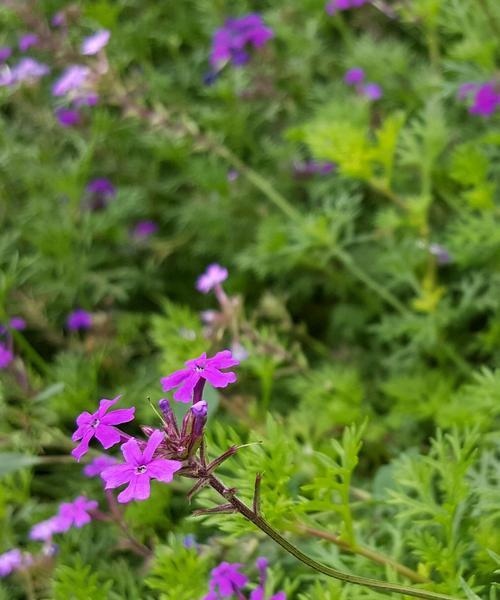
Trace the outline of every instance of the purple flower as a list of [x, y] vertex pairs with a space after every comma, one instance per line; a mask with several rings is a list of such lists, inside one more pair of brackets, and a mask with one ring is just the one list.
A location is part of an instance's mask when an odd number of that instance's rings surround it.
[[106, 178], [97, 178], [90, 181], [87, 186], [87, 192], [92, 194], [104, 196], [113, 197], [116, 193], [114, 185]]
[[71, 65], [66, 69], [52, 87], [52, 94], [55, 96], [63, 96], [72, 91], [80, 90], [86, 83], [91, 70], [86, 65]]
[[20, 331], [25, 329], [26, 327], [26, 322], [23, 318], [19, 317], [12, 317], [9, 322], [9, 327], [12, 329]]
[[9, 47], [0, 47], [0, 63], [4, 62], [10, 57], [12, 53], [12, 49]]
[[172, 397], [177, 401], [187, 403], [191, 401], [195, 386], [201, 380], [207, 380], [213, 387], [220, 388], [225, 388], [228, 384], [233, 383], [237, 380], [236, 374], [232, 371], [224, 372], [220, 370], [239, 365], [239, 361], [232, 356], [231, 350], [225, 350], [217, 353], [213, 358], [207, 358], [205, 353], [196, 359], [188, 360], [185, 364], [187, 368], [179, 370], [160, 380], [164, 391], [168, 391], [173, 389], [178, 388]]
[[30, 47], [35, 46], [39, 43], [39, 36], [33, 33], [29, 33], [20, 37], [19, 42], [19, 48], [21, 52], [26, 52]]
[[431, 243], [428, 247], [429, 251], [432, 255], [436, 257], [437, 263], [440, 265], [444, 265], [449, 264], [453, 262], [453, 257], [449, 254], [448, 250], [439, 244], [435, 243]]
[[326, 11], [329, 15], [333, 16], [337, 11], [342, 11], [360, 7], [370, 2], [372, 0], [331, 0], [326, 6]]
[[238, 563], [233, 563], [223, 562], [211, 571], [210, 592], [208, 596], [205, 596], [205, 600], [210, 597], [215, 598], [217, 597], [213, 594], [217, 591], [221, 597], [232, 597], [236, 589], [237, 590], [241, 590], [246, 584], [248, 580], [247, 577], [238, 570], [242, 565]]
[[479, 87], [476, 92], [473, 105], [469, 109], [470, 114], [478, 114], [487, 117], [493, 114], [500, 103], [500, 94], [498, 93], [494, 84], [490, 82], [488, 82]]
[[92, 315], [86, 311], [82, 309], [77, 309], [69, 314], [66, 322], [68, 329], [74, 331], [82, 329], [89, 329], [92, 325]]
[[13, 549], [0, 555], [0, 577], [4, 577], [23, 566], [23, 555], [19, 549]]
[[75, 110], [71, 109], [64, 108], [60, 108], [55, 111], [56, 118], [61, 126], [66, 128], [71, 127], [77, 125], [81, 122], [81, 118], [79, 112]]
[[100, 50], [106, 46], [109, 40], [111, 33], [107, 30], [100, 30], [90, 36], [85, 38], [81, 46], [80, 50], [82, 55], [92, 55], [97, 54]]
[[66, 24], [66, 17], [63, 11], [58, 11], [60, 12], [55, 13], [52, 18], [51, 21], [52, 26], [57, 27], [61, 27]]
[[99, 100], [99, 96], [95, 93], [87, 93], [78, 97], [73, 100], [73, 104], [76, 108], [83, 106], [96, 106]]
[[47, 66], [31, 58], [27, 57], [20, 60], [18, 64], [13, 67], [10, 72], [6, 72], [0, 76], [0, 86], [4, 85], [11, 86], [23, 82], [34, 82], [40, 78], [48, 74], [50, 70]]
[[90, 500], [84, 496], [80, 496], [70, 503], [62, 503], [59, 508], [56, 518], [58, 522], [58, 532], [63, 532], [67, 531], [72, 527], [80, 528], [89, 523], [92, 519], [91, 515], [88, 512], [97, 508], [99, 504], [94, 500]]
[[6, 346], [2, 343], [0, 343], [0, 369], [3, 369], [7, 367], [12, 361], [14, 357], [12, 351]]
[[126, 503], [132, 500], [146, 500], [150, 495], [150, 479], [155, 479], [167, 483], [172, 481], [174, 473], [182, 468], [182, 462], [160, 458], [153, 458], [155, 452], [165, 437], [164, 431], [155, 430], [151, 434], [143, 452], [141, 452], [137, 440], [132, 438], [121, 447], [126, 463], [110, 467], [104, 470], [101, 476], [106, 482], [105, 489], [114, 489], [128, 482], [127, 488], [120, 493], [117, 498], [120, 503]]
[[40, 522], [34, 525], [31, 529], [28, 537], [32, 540], [41, 541], [48, 541], [52, 538], [55, 533], [59, 533], [61, 530], [62, 523], [60, 519], [56, 516], [48, 519]]
[[148, 237], [154, 234], [158, 229], [158, 225], [153, 221], [149, 220], [145, 220], [137, 223], [134, 227], [132, 231], [132, 236], [136, 239], [143, 239]]
[[110, 456], [101, 456], [92, 460], [89, 464], [84, 467], [83, 472], [85, 476], [90, 477], [94, 477], [100, 475], [107, 468], [117, 463], [116, 459]]
[[349, 85], [354, 85], [363, 82], [365, 75], [364, 70], [360, 68], [351, 68], [345, 73], [344, 78], [345, 83]]
[[78, 460], [88, 451], [90, 440], [95, 436], [105, 449], [107, 449], [120, 442], [122, 435], [114, 426], [134, 420], [135, 408], [121, 409], [115, 410], [107, 414], [108, 409], [119, 401], [120, 395], [111, 400], [105, 399], [100, 400], [99, 409], [94, 413], [90, 413], [86, 411], [80, 414], [76, 420], [77, 428], [72, 437], [73, 441], [81, 440], [80, 444], [70, 453]]
[[247, 51], [248, 46], [255, 48], [259, 48], [266, 44], [267, 41], [273, 37], [273, 31], [269, 28], [265, 26], [261, 16], [257, 14], [250, 14], [240, 18], [231, 18], [226, 20], [224, 26], [215, 32], [213, 40], [210, 61], [213, 66], [217, 67], [226, 62], [231, 62], [235, 65], [244, 65], [249, 59], [249, 55]]
[[226, 280], [228, 276], [228, 272], [226, 268], [222, 267], [219, 264], [215, 263], [208, 266], [205, 272], [197, 279], [196, 288], [203, 293], [209, 293], [212, 289]]
[[311, 160], [310, 161], [298, 162], [293, 162], [293, 173], [295, 178], [300, 179], [311, 177], [317, 174], [320, 175], [327, 175], [333, 172], [336, 168], [336, 164], [331, 162], [323, 162]]
[[469, 82], [461, 85], [458, 91], [457, 96], [458, 99], [463, 100], [467, 98], [470, 94], [472, 92], [477, 90], [479, 86], [478, 85], [474, 83]]
[[381, 98], [383, 94], [382, 89], [378, 84], [374, 83], [367, 83], [366, 85], [362, 86], [361, 91], [368, 99], [373, 100], [377, 100]]

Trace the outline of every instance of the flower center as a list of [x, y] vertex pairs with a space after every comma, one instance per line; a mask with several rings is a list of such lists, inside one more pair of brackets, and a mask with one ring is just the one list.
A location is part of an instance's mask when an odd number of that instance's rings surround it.
[[145, 465], [141, 465], [136, 468], [136, 474], [142, 474], [146, 472], [147, 468]]
[[95, 418], [91, 423], [91, 427], [93, 428], [97, 428], [98, 427], [100, 423], [99, 419]]
[[203, 372], [204, 368], [204, 366], [198, 365], [196, 365], [195, 368], [196, 372], [201, 373], [199, 372]]

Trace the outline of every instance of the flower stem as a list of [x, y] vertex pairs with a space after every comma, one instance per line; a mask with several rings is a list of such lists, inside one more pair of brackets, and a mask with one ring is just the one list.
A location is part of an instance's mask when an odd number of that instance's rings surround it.
[[379, 580], [352, 575], [324, 565], [309, 557], [285, 538], [277, 531], [262, 517], [237, 498], [233, 489], [226, 488], [222, 482], [211, 474], [209, 478], [211, 487], [230, 503], [238, 512], [257, 527], [298, 560], [316, 571], [333, 578], [344, 582], [364, 586], [384, 593], [398, 593], [427, 600], [459, 600], [454, 597], [442, 594], [384, 582]]

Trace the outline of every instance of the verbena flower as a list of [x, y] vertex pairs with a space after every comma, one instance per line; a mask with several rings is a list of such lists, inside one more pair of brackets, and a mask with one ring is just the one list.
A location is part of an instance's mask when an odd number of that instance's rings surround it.
[[51, 21], [52, 26], [57, 27], [61, 27], [65, 25], [66, 23], [66, 17], [64, 12], [62, 11], [58, 11], [60, 12], [55, 13], [52, 18]]
[[28, 57], [22, 59], [9, 71], [0, 74], [0, 86], [13, 86], [20, 83], [33, 83], [50, 72], [50, 70], [48, 66], [33, 59]]
[[12, 317], [9, 322], [9, 327], [12, 329], [20, 331], [25, 329], [26, 327], [26, 322], [23, 318], [19, 317]]
[[73, 109], [60, 108], [55, 111], [56, 117], [60, 125], [65, 128], [70, 127], [77, 125], [81, 122], [81, 117], [79, 112]]
[[87, 82], [91, 70], [86, 65], [71, 65], [66, 69], [52, 87], [52, 94], [55, 96], [64, 96], [74, 91], [80, 91]]
[[364, 83], [365, 79], [365, 74], [364, 70], [358, 67], [348, 69], [344, 76], [344, 80], [346, 84], [354, 86], [357, 92], [365, 96], [371, 100], [377, 100], [381, 98], [383, 94], [381, 86], [372, 82]]
[[378, 84], [374, 83], [367, 83], [366, 85], [362, 86], [361, 91], [368, 99], [373, 100], [377, 100], [381, 98], [383, 94], [382, 89]]
[[81, 440], [80, 444], [70, 453], [78, 460], [88, 451], [90, 441], [95, 436], [105, 449], [107, 449], [120, 442], [122, 435], [114, 426], [132, 421], [135, 415], [135, 407], [115, 410], [108, 413], [109, 408], [118, 402], [120, 395], [111, 400], [107, 399], [101, 400], [97, 411], [92, 414], [86, 411], [82, 412], [76, 419], [77, 428], [72, 437], [73, 441]]
[[23, 566], [23, 555], [19, 549], [13, 549], [0, 555], [0, 577], [4, 577], [10, 574]]
[[477, 89], [474, 99], [473, 105], [469, 109], [470, 114], [478, 114], [487, 117], [492, 115], [500, 104], [500, 95], [497, 91], [495, 85], [492, 83], [485, 83]]
[[117, 498], [120, 503], [126, 503], [132, 500], [146, 500], [150, 495], [150, 479], [156, 479], [165, 483], [171, 482], [175, 472], [182, 468], [182, 462], [160, 458], [154, 458], [154, 454], [160, 444], [165, 439], [165, 433], [155, 429], [151, 434], [143, 452], [141, 452], [137, 440], [132, 438], [121, 447], [125, 463], [109, 467], [102, 472], [102, 477], [106, 483], [105, 489], [113, 489], [128, 483], [127, 488], [120, 493]]
[[154, 234], [158, 229], [158, 225], [153, 221], [149, 220], [145, 220], [137, 223], [134, 227], [132, 231], [132, 236], [136, 239], [143, 239], [148, 237]]
[[63, 532], [67, 531], [72, 527], [80, 528], [92, 521], [92, 517], [88, 512], [97, 509], [98, 505], [97, 501], [88, 499], [87, 497], [82, 495], [76, 498], [73, 502], [67, 503], [63, 503], [60, 505], [58, 513], [55, 518], [57, 519], [58, 532]]
[[223, 562], [211, 571], [210, 590], [209, 594], [203, 599], [206, 600], [217, 599], [217, 592], [221, 598], [233, 597], [235, 590], [240, 590], [248, 583], [248, 578], [243, 574], [238, 571], [242, 565], [238, 563], [233, 563]]
[[9, 47], [0, 47], [0, 63], [2, 63], [6, 61], [12, 54], [12, 49]]
[[13, 353], [12, 352], [5, 344], [1, 343], [0, 344], [0, 369], [3, 369], [7, 367], [12, 361], [14, 357]]
[[219, 285], [227, 279], [228, 275], [228, 270], [215, 262], [207, 267], [206, 271], [197, 279], [196, 288], [203, 293], [209, 293], [215, 286]]
[[85, 476], [89, 477], [93, 477], [101, 475], [104, 470], [109, 467], [116, 464], [118, 461], [114, 458], [110, 456], [101, 456], [92, 460], [89, 464], [84, 467], [83, 472]]
[[46, 542], [51, 540], [54, 534], [61, 532], [62, 521], [56, 516], [50, 518], [40, 522], [34, 525], [31, 529], [29, 535], [29, 539], [37, 541], [44, 541]]
[[248, 52], [248, 47], [259, 48], [265, 45], [267, 41], [273, 37], [273, 31], [265, 25], [261, 16], [257, 14], [251, 14], [238, 18], [230, 18], [226, 20], [224, 26], [216, 31], [214, 35], [210, 60], [211, 64], [217, 68], [227, 62], [231, 62], [235, 65], [242, 65], [249, 61], [250, 56]]
[[[264, 557], [260, 557], [256, 559], [256, 564], [259, 571], [259, 585], [256, 589], [251, 592], [250, 596], [250, 600], [266, 600], [265, 595], [265, 589], [267, 577], [268, 560]], [[278, 592], [278, 593], [269, 598], [269, 600], [286, 600], [286, 594], [283, 592]]]
[[344, 78], [345, 83], [349, 85], [353, 85], [358, 84], [364, 81], [365, 74], [362, 68], [355, 67], [350, 69], [345, 73]]
[[90, 36], [85, 38], [81, 46], [80, 50], [82, 55], [92, 55], [96, 54], [101, 50], [107, 45], [110, 38], [110, 31], [104, 29], [97, 32]]
[[343, 11], [351, 9], [360, 7], [370, 2], [372, 0], [332, 0], [327, 3], [326, 7], [326, 11], [329, 15], [333, 16], [337, 11]]
[[28, 33], [21, 36], [18, 43], [21, 52], [26, 52], [30, 48], [37, 45], [39, 42], [39, 36], [33, 33]]
[[82, 309], [77, 309], [68, 315], [66, 323], [68, 328], [73, 331], [84, 329], [89, 329], [92, 325], [92, 315], [88, 312]]
[[204, 353], [197, 358], [184, 362], [187, 368], [179, 370], [160, 380], [164, 391], [168, 391], [178, 387], [173, 396], [175, 400], [186, 403], [191, 401], [195, 387], [200, 380], [206, 380], [212, 385], [217, 388], [225, 388], [228, 384], [236, 382], [237, 378], [234, 372], [223, 372], [220, 370], [239, 365], [239, 361], [233, 357], [230, 350], [225, 350], [217, 353], [213, 358], [207, 358], [206, 353]]

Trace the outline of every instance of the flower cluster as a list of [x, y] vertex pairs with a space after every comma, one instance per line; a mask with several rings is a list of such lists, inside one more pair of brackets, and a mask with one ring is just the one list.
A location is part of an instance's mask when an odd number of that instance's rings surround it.
[[[238, 599], [245, 600], [246, 596], [243, 595], [242, 591], [248, 582], [248, 578], [240, 571], [242, 564], [223, 562], [212, 570], [209, 584], [210, 590], [203, 600], [219, 600], [222, 598], [232, 598], [237, 597]], [[249, 600], [266, 600], [266, 586], [268, 562], [265, 557], [259, 557], [256, 562], [257, 567], [259, 571], [259, 586], [250, 593]], [[267, 599], [269, 600], [286, 600], [286, 595], [283, 591], [278, 593]]]
[[359, 68], [352, 68], [347, 71], [344, 77], [345, 83], [354, 87], [358, 93], [363, 95], [370, 100], [374, 101], [380, 99], [383, 94], [382, 89], [378, 84], [371, 82], [365, 83], [365, 74], [363, 69]]
[[212, 67], [219, 69], [226, 63], [231, 63], [236, 66], [240, 66], [247, 63], [250, 58], [248, 49], [252, 47], [256, 49], [265, 45], [273, 36], [273, 31], [265, 25], [261, 16], [257, 14], [251, 14], [238, 18], [230, 18], [226, 20], [223, 27], [217, 30], [214, 35], [210, 60]]
[[488, 117], [492, 115], [500, 104], [500, 91], [496, 82], [487, 82], [483, 84], [466, 83], [461, 86], [458, 93], [458, 98], [462, 100], [467, 99], [472, 96], [473, 102], [469, 108], [469, 113]]

